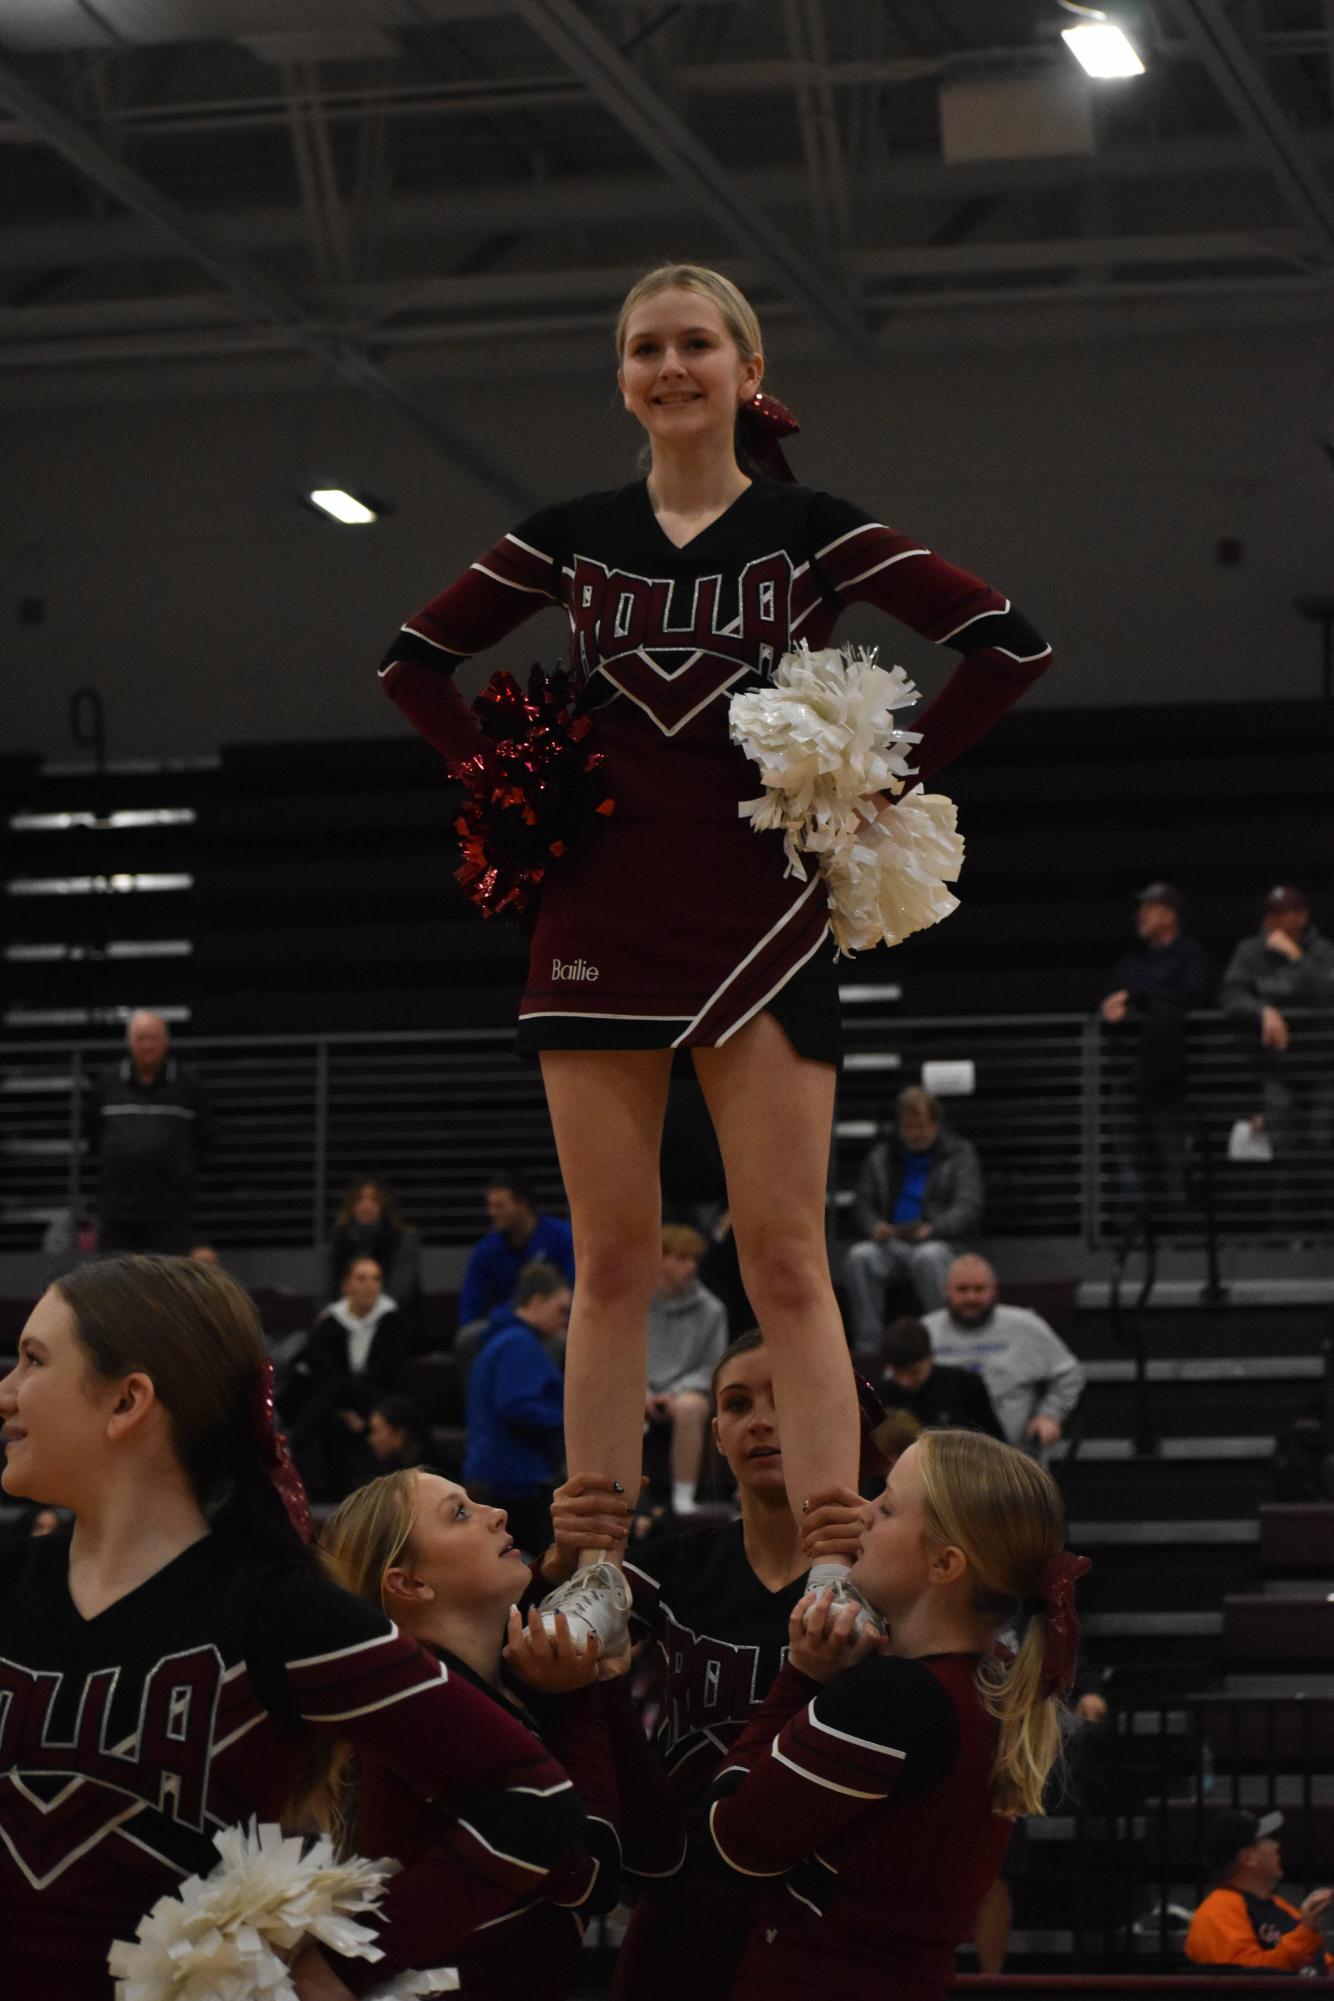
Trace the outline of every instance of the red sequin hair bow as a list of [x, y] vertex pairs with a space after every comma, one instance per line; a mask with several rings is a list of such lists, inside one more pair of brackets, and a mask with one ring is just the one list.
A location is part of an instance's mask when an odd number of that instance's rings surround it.
[[793, 482], [795, 477], [782, 450], [780, 439], [798, 433], [800, 427], [792, 412], [777, 399], [763, 392], [758, 392], [753, 399], [739, 407], [737, 420], [739, 440], [747, 456], [760, 471], [771, 478]]
[[1074, 1588], [1077, 1581], [1092, 1569], [1090, 1558], [1064, 1550], [1046, 1560], [1040, 1574], [1037, 1592], [1026, 1604], [1029, 1614], [1041, 1614], [1044, 1622], [1043, 1695], [1063, 1694], [1074, 1682], [1079, 1655], [1080, 1623], [1075, 1606]]
[[281, 1502], [294, 1531], [303, 1544], [309, 1543], [313, 1534], [313, 1525], [308, 1499], [285, 1435], [277, 1429], [274, 1396], [274, 1367], [271, 1359], [265, 1356], [253, 1380], [249, 1407], [250, 1433], [263, 1467]]

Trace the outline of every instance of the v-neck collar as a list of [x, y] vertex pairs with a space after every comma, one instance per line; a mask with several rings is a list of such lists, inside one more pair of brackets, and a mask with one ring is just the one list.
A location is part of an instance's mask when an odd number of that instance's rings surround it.
[[74, 1598], [69, 1577], [69, 1550], [67, 1546], [60, 1572], [65, 1597], [71, 1616], [81, 1630], [87, 1631], [112, 1618], [123, 1608], [134, 1604], [145, 1593], [152, 1591], [181, 1565], [215, 1542], [211, 1531], [189, 1544], [139, 1583], [116, 1597], [91, 1616], [84, 1616]]
[[647, 477], [638, 484], [644, 508], [657, 535], [676, 555], [686, 555], [724, 522], [730, 519], [738, 508], [755, 490], [757, 482], [753, 477], [747, 486], [717, 515], [684, 544], [676, 544], [662, 527], [647, 491]]

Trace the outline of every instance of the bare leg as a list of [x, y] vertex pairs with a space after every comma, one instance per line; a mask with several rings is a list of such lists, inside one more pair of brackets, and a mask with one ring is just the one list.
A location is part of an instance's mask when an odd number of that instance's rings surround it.
[[984, 1896], [976, 1916], [974, 1937], [980, 1973], [998, 1976], [1003, 1970], [1009, 1943], [1012, 1921], [1012, 1897], [1008, 1882], [1002, 1876], [993, 1883]]
[[825, 1198], [836, 1079], [834, 1068], [798, 1057], [776, 1020], [762, 1013], [721, 1047], [696, 1050], [696, 1066], [723, 1156], [742, 1276], [772, 1357], [775, 1395], [782, 1430], [785, 1485], [797, 1519], [808, 1496], [826, 1487], [856, 1487], [859, 1467], [859, 1421], [851, 1361], [830, 1277], [825, 1240]]
[[671, 1061], [670, 1051], [545, 1051], [540, 1062], [572, 1224], [576, 1279], [566, 1352], [565, 1441], [570, 1475], [599, 1475], [620, 1481], [632, 1506], [641, 1480], [648, 1305], [661, 1271], [660, 1145]]
[[699, 1477], [710, 1410], [709, 1398], [697, 1391], [687, 1390], [673, 1396], [671, 1403], [672, 1435], [671, 1448], [671, 1473], [674, 1489], [684, 1485], [696, 1486]]

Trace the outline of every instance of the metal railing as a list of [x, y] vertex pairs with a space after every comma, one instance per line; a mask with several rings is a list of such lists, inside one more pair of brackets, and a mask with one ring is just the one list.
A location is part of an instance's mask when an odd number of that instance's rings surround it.
[[[1222, 1236], [1285, 1240], [1329, 1233], [1334, 1200], [1330, 1127], [1334, 1120], [1334, 1015], [1298, 1017], [1284, 1076], [1296, 1108], [1293, 1150], [1269, 1161], [1228, 1158], [1228, 1135], [1267, 1107], [1259, 1049], [1220, 1014], [1191, 1016], [1187, 1038], [1189, 1090], [1173, 1132], [1155, 1137], [1136, 1092], [1133, 1044], [1084, 1014], [915, 1018], [850, 1009], [832, 1175], [833, 1202], [846, 1209], [864, 1153], [890, 1118], [894, 1093], [934, 1061], [971, 1061], [976, 1088], [946, 1104], [950, 1120], [979, 1147], [987, 1178], [987, 1236], [1067, 1238], [1092, 1248], [1119, 1238], [1138, 1209], [1150, 1208], [1160, 1232], [1199, 1235], [1209, 1210]], [[226, 1244], [283, 1246], [322, 1242], [347, 1185], [370, 1173], [389, 1179], [427, 1244], [466, 1244], [477, 1235], [479, 1182], [497, 1165], [523, 1169], [545, 1203], [562, 1204], [560, 1180], [538, 1072], [514, 1056], [508, 1029], [416, 1033], [181, 1038], [176, 1053], [203, 1073], [216, 1111], [219, 1138], [201, 1177], [197, 1214], [199, 1231]], [[121, 1053], [106, 1041], [0, 1042], [0, 1251], [37, 1250], [53, 1217], [76, 1213], [95, 1196], [95, 1173], [83, 1111], [88, 1080]]]
[[1114, 1707], [1105, 1725], [1076, 1735], [1066, 1797], [1052, 1800], [1051, 1838], [1068, 1848], [1070, 1867], [1062, 1869], [1059, 1848], [1042, 1841], [1049, 1887], [1066, 1884], [1074, 1949], [1080, 1963], [1124, 1971], [1183, 1968], [1184, 1920], [1211, 1886], [1201, 1857], [1209, 1817], [1224, 1808], [1283, 1812], [1281, 1844], [1285, 1884], [1310, 1888], [1334, 1876], [1334, 1696], [1202, 1694], [1157, 1706]]

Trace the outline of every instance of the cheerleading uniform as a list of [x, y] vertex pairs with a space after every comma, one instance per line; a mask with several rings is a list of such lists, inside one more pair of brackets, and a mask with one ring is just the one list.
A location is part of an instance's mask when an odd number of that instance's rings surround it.
[[615, 810], [589, 819], [571, 853], [547, 870], [532, 938], [528, 983], [520, 1008], [520, 1050], [719, 1045], [761, 1010], [775, 1013], [802, 1055], [838, 1060], [838, 998], [823, 878], [789, 876], [780, 832], [756, 833], [737, 807], [760, 790], [755, 768], [728, 735], [730, 697], [769, 678], [784, 652], [803, 642], [825, 648], [842, 611], [864, 601], [965, 657], [922, 718], [917, 768], [925, 778], [980, 736], [1048, 665], [1048, 645], [1000, 593], [843, 500], [797, 484], [758, 478], [712, 523], [680, 549], [661, 530], [643, 481], [543, 510], [515, 528], [401, 629], [379, 670], [389, 695], [450, 762], [460, 763], [477, 747], [480, 727], [450, 678], [461, 659], [497, 642], [547, 604], [562, 607], [570, 625], [570, 661]]
[[619, 1953], [612, 1988], [617, 2001], [676, 2001], [686, 1992], [696, 2001], [726, 2001], [752, 1924], [755, 1900], [750, 1889], [720, 1872], [709, 1841], [706, 1818], [711, 1787], [738, 1736], [760, 1709], [785, 1657], [790, 1615], [805, 1590], [804, 1576], [772, 1592], [759, 1579], [745, 1554], [743, 1524], [739, 1522], [691, 1530], [646, 1543], [623, 1566], [634, 1595], [634, 1629], [650, 1636], [661, 1665], [662, 1705], [654, 1744], [684, 1818], [686, 1842], [648, 1868], [627, 1857], [626, 1875], [644, 1886]]
[[[349, 1989], [360, 1995], [399, 1970], [447, 1964], [467, 1933], [539, 1891], [588, 1878], [582, 1811], [568, 1778], [534, 1734], [392, 1627], [376, 1609], [320, 1576], [228, 1535], [207, 1535], [95, 1617], [83, 1619], [68, 1592], [68, 1537], [58, 1535], [0, 1549], [0, 1962], [12, 2001], [111, 2001], [107, 1954], [114, 1938], [129, 1940], [152, 1903], [217, 1864], [213, 1834], [230, 1825], [279, 1819], [317, 1736], [344, 1740], [394, 1771], [434, 1831], [420, 1858], [391, 1881], [384, 1897], [378, 1963], [328, 1956]], [[396, 1851], [395, 1829], [383, 1827], [383, 1848]]]
[[955, 1947], [970, 1934], [981, 1898], [1001, 1868], [1013, 1823], [991, 1812], [990, 1793], [999, 1726], [983, 1707], [976, 1685], [976, 1655], [948, 1654], [909, 1660], [875, 1655], [821, 1686], [788, 1663], [717, 1780], [709, 1824], [718, 1854], [739, 1879], [764, 1890], [733, 1993], [735, 2001], [806, 2001], [816, 1997], [938, 2001], [953, 1983]]
[[[612, 1909], [618, 1900], [621, 1862], [621, 1790], [640, 1790], [650, 1754], [623, 1684], [610, 1682], [547, 1698], [515, 1684], [524, 1707], [517, 1710], [458, 1658], [434, 1648], [452, 1675], [472, 1683], [501, 1713], [526, 1725], [571, 1778], [586, 1813], [584, 1864], [498, 1916], [481, 1922], [452, 1955], [464, 2001], [564, 2001], [576, 1973], [586, 1918]], [[428, 1803], [398, 1773], [375, 1758], [358, 1763], [357, 1846], [362, 1854], [377, 1855], [388, 1847], [416, 1869], [421, 1895], [430, 1902], [432, 1872], [439, 1857], [438, 1822]], [[440, 1889], [448, 1897], [448, 1876]]]

